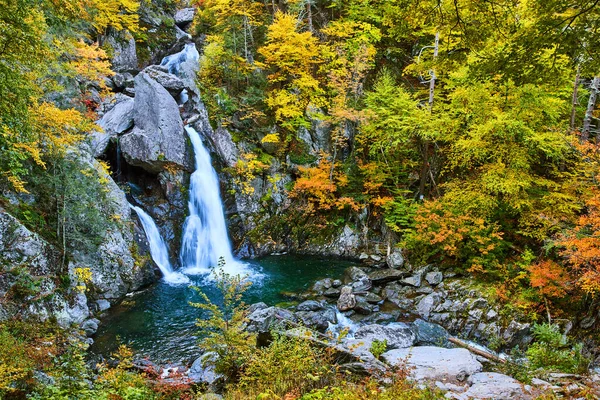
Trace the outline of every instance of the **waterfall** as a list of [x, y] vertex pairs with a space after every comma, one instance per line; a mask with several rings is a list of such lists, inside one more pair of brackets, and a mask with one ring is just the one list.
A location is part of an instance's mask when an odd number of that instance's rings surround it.
[[[192, 127], [188, 125], [185, 129], [191, 141], [195, 156], [195, 171], [191, 176], [190, 180], [188, 208], [190, 212], [184, 224], [180, 260], [183, 272], [187, 274], [206, 274], [211, 272], [211, 268], [217, 267], [220, 257], [225, 261], [224, 271], [232, 275], [244, 275], [249, 274], [250, 270], [247, 264], [241, 263], [234, 258], [228, 235], [220, 194], [220, 188], [218, 176], [212, 166], [209, 152], [205, 148], [197, 131]], [[161, 63], [171, 73], [182, 79], [190, 91], [184, 89], [178, 100], [179, 105], [185, 103], [192, 94], [199, 95], [195, 82], [200, 57], [194, 43], [187, 43], [182, 51], [164, 58]]]
[[173, 270], [169, 260], [167, 247], [153, 219], [145, 212], [141, 208], [131, 205], [130, 206], [137, 214], [142, 224], [148, 241], [150, 246], [150, 251], [152, 259], [156, 263], [163, 275], [165, 280], [170, 283], [186, 283], [190, 280], [185, 276]]
[[195, 172], [191, 175], [189, 193], [189, 215], [185, 221], [183, 239], [180, 258], [185, 273], [192, 274], [204, 274], [209, 273], [211, 267], [216, 267], [220, 258], [225, 259], [224, 271], [234, 275], [248, 273], [247, 266], [233, 257], [225, 220], [220, 193], [219, 179], [211, 163], [210, 154], [204, 146], [198, 132], [190, 126], [186, 126], [186, 130], [192, 143], [195, 155]]

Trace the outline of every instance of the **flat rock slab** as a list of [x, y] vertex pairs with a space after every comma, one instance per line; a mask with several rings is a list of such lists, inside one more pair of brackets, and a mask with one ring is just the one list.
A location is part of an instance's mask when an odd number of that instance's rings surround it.
[[374, 284], [383, 284], [389, 282], [397, 281], [408, 276], [408, 273], [406, 272], [393, 269], [383, 269], [381, 270], [377, 270], [369, 274], [368, 277]]
[[358, 329], [354, 335], [355, 339], [363, 339], [370, 343], [376, 340], [382, 341], [387, 340], [387, 349], [398, 349], [412, 347], [416, 341], [416, 336], [413, 330], [407, 325], [403, 323], [393, 323], [388, 325], [379, 325], [375, 324], [362, 326]]
[[405, 366], [411, 369], [410, 376], [417, 381], [427, 380], [454, 381], [463, 381], [468, 377], [482, 371], [482, 365], [468, 350], [460, 348], [450, 349], [428, 346], [392, 350], [387, 352], [382, 355], [382, 359], [389, 364], [393, 366]]
[[524, 399], [530, 399], [533, 397], [526, 393], [521, 383], [513, 378], [502, 374], [490, 372], [484, 373], [476, 373], [469, 378], [469, 382], [472, 386], [463, 394], [471, 399], [490, 399], [501, 400]]

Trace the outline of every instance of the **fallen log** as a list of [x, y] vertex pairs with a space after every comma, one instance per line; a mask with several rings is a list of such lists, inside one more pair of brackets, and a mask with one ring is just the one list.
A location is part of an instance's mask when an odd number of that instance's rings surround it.
[[485, 358], [495, 362], [502, 363], [502, 364], [506, 363], [506, 360], [499, 357], [489, 352], [476, 348], [461, 340], [453, 337], [450, 337], [448, 340], [453, 343], [468, 350], [474, 354], [478, 355]]

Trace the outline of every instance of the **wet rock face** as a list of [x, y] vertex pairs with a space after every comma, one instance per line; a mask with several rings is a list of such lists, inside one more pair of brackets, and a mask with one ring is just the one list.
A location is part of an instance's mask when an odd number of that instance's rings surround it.
[[188, 147], [178, 106], [174, 99], [168, 91], [146, 73], [140, 73], [135, 80], [134, 119], [135, 125], [133, 131], [121, 137], [121, 149], [125, 158], [129, 164], [141, 167], [152, 173], [157, 173], [172, 165], [184, 170], [193, 171], [193, 163], [190, 151]]
[[113, 31], [108, 35], [106, 39], [108, 43], [112, 48], [112, 66], [114, 71], [119, 72], [129, 72], [137, 70], [138, 66], [138, 60], [136, 50], [136, 45], [135, 38], [128, 31], [116, 32]]

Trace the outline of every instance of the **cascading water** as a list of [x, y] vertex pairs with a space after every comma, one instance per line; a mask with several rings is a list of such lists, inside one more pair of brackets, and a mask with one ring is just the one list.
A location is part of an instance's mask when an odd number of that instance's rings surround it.
[[343, 314], [335, 307], [336, 317], [337, 323], [335, 324], [329, 323], [329, 326], [327, 330], [334, 337], [338, 337], [342, 331], [346, 331], [345, 337], [349, 338], [353, 338], [354, 334], [358, 327], [355, 323]]
[[167, 247], [153, 219], [145, 212], [141, 208], [131, 205], [130, 206], [137, 214], [143, 226], [150, 248], [151, 257], [158, 266], [167, 282], [172, 283], [188, 283], [189, 279], [183, 274], [173, 271], [169, 259]]
[[180, 258], [185, 273], [192, 274], [202, 274], [209, 273], [211, 267], [216, 267], [221, 257], [225, 262], [224, 271], [230, 274], [248, 274], [248, 270], [246, 264], [241, 263], [233, 257], [221, 201], [218, 177], [211, 163], [210, 154], [204, 146], [198, 132], [190, 126], [185, 126], [186, 131], [192, 143], [195, 155], [196, 171], [191, 175], [189, 194], [189, 215], [185, 222], [183, 240]]

